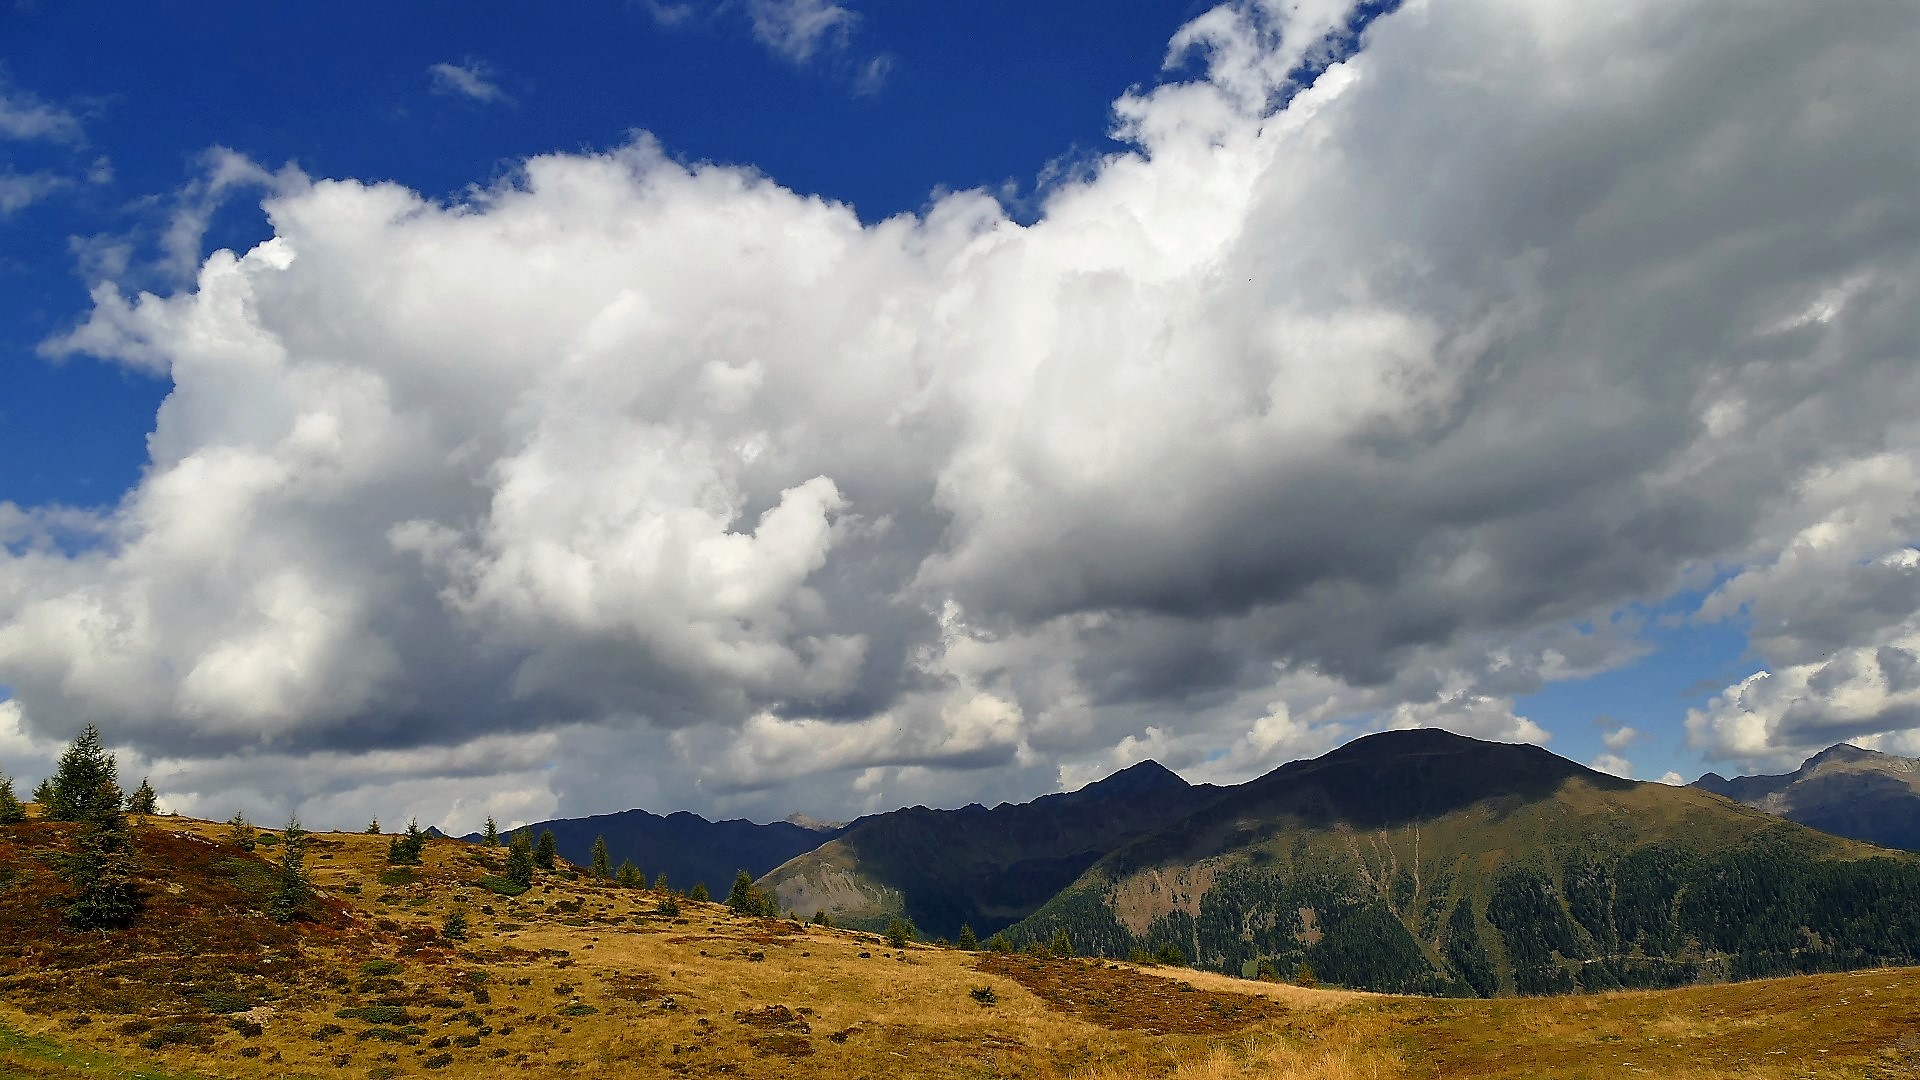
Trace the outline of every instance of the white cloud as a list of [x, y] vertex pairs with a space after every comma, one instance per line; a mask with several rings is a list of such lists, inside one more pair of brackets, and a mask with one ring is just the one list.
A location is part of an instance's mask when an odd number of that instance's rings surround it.
[[1633, 779], [1633, 774], [1631, 763], [1626, 759], [1614, 753], [1602, 753], [1589, 762], [1590, 767], [1622, 778]]
[[[1408, 7], [1375, 23], [1367, 49], [1276, 110], [1292, 71], [1314, 64], [1344, 7], [1245, 2], [1202, 16], [1173, 43], [1202, 73], [1122, 98], [1115, 119], [1127, 146], [1052, 189], [1035, 224], [1017, 225], [987, 193], [961, 192], [877, 225], [747, 170], [681, 163], [645, 138], [611, 153], [543, 155], [494, 188], [442, 204], [395, 185], [314, 179], [222, 158], [182, 209], [176, 249], [200, 264], [192, 285], [163, 296], [100, 288], [91, 320], [58, 343], [170, 375], [145, 477], [115, 508], [78, 523], [8, 507], [15, 533], [67, 529], [85, 542], [10, 546], [0, 556], [0, 672], [40, 738], [98, 719], [208, 807], [249, 794], [453, 821], [487, 783], [527, 813], [647, 803], [765, 814], [1030, 795], [1150, 752], [1194, 779], [1239, 779], [1368, 729], [1435, 724], [1489, 739], [1547, 739], [1514, 703], [1546, 682], [1603, 670], [1645, 649], [1624, 610], [1724, 576], [1705, 616], [1766, 618], [1808, 581], [1896, 585], [1903, 477], [1920, 457], [1916, 217], [1907, 66], [1920, 27], [1880, 9], [1721, 8], [1460, 0]], [[1897, 647], [1920, 605], [1885, 587], [1869, 610], [1831, 603], [1827, 628], [1766, 630], [1782, 683], [1894, 728], [1885, 666], [1827, 671], [1819, 650]], [[276, 237], [250, 252], [198, 255], [210, 199], [258, 187]], [[1756, 706], [1703, 711], [1699, 738], [1769, 752], [1806, 732], [1756, 693]], [[509, 744], [525, 758], [469, 773], [444, 755]], [[1821, 521], [1849, 538], [1830, 559], [1804, 534]], [[355, 764], [387, 753], [407, 765], [355, 782]], [[816, 49], [847, 24], [813, 4]]]
[[71, 145], [83, 144], [85, 139], [81, 120], [75, 113], [44, 101], [29, 93], [8, 87], [0, 82], [0, 137], [19, 140], [42, 140]]
[[5, 217], [22, 209], [69, 185], [72, 181], [48, 172], [35, 172], [26, 174], [0, 173], [0, 217]]
[[511, 100], [495, 80], [490, 66], [482, 61], [470, 57], [458, 64], [444, 62], [432, 64], [427, 70], [435, 93], [459, 96], [482, 103], [506, 102]]
[[798, 63], [806, 63], [820, 51], [844, 46], [859, 17], [853, 10], [832, 0], [747, 0], [748, 13], [755, 38], [770, 49]]

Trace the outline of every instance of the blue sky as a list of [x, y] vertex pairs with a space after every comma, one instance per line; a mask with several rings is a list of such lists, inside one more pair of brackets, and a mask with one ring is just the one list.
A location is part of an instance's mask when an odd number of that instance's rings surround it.
[[1835, 740], [1920, 752], [1920, 456], [1911, 189], [1920, 167], [1903, 64], [1863, 61], [1920, 33], [1897, 9], [1820, 20], [1785, 0], [1730, 20], [1712, 4], [1209, 2], [909, 3], [898, 0], [640, 0], [533, 9], [505, 4], [110, 6], [18, 1], [0, 13], [0, 365], [0, 769], [30, 776], [80, 723], [97, 720], [184, 810], [406, 815], [452, 827], [640, 805], [765, 816], [1030, 797], [1155, 756], [1195, 779], [1236, 781], [1378, 727], [1436, 724], [1487, 738], [1540, 740], [1565, 756], [1640, 778], [1784, 768]]

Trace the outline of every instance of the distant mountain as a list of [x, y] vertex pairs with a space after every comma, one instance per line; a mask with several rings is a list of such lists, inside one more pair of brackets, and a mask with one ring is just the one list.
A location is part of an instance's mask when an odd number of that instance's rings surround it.
[[[663, 871], [671, 884], [683, 889], [702, 882], [716, 895], [724, 895], [738, 871], [743, 869], [755, 877], [842, 834], [844, 827], [799, 825], [789, 821], [760, 824], [740, 819], [712, 821], [682, 810], [663, 817], [636, 809], [612, 814], [537, 822], [529, 826], [535, 836], [545, 830], [553, 831], [559, 855], [580, 866], [588, 865], [595, 838], [604, 836], [611, 863], [615, 866], [630, 859], [652, 882]], [[473, 833], [461, 839], [478, 840], [481, 834]]]
[[1830, 970], [1920, 960], [1920, 860], [1826, 835], [1701, 790], [1632, 782], [1596, 772], [1536, 747], [1483, 742], [1435, 730], [1379, 733], [1216, 794], [1118, 846], [1008, 933], [1018, 942], [1046, 942], [1063, 929], [1079, 952], [1117, 956], [1174, 946], [1198, 966], [1242, 975], [1268, 967], [1284, 977], [1309, 967], [1321, 980], [1367, 989], [1464, 995], [1531, 994], [1671, 985], [1800, 971]]
[[1920, 852], [1920, 760], [1894, 756], [1841, 743], [1816, 754], [1791, 774], [1725, 778], [1709, 771], [1692, 785], [1825, 832], [1890, 847]]
[[1160, 764], [1148, 760], [1073, 792], [1049, 795], [1027, 803], [943, 810], [914, 807], [861, 819], [837, 838], [783, 864], [763, 879], [783, 909], [809, 916], [822, 910], [843, 924], [878, 929], [897, 914], [910, 917], [924, 936], [953, 938], [965, 923], [982, 937], [1028, 916], [1113, 848], [1217, 797], [1221, 789], [1191, 785]]

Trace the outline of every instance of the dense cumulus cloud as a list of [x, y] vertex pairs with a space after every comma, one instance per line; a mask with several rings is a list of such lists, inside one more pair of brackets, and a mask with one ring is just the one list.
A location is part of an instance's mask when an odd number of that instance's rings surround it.
[[[163, 371], [172, 379], [142, 483], [102, 511], [0, 506], [0, 749], [39, 755], [87, 720], [100, 723], [183, 809], [224, 816], [239, 799], [340, 825], [370, 809], [456, 825], [631, 806], [825, 816], [900, 805], [1028, 796], [1154, 755], [1195, 779], [1237, 780], [1370, 729], [1434, 724], [1497, 739], [1547, 738], [1513, 703], [1546, 683], [1612, 668], [1646, 650], [1634, 612], [1702, 590], [1695, 619], [1751, 621], [1759, 675], [1687, 718], [1688, 737], [1711, 757], [1770, 763], [1847, 736], [1909, 746], [1920, 721], [1920, 342], [1920, 75], [1920, 22], [1901, 4], [1414, 2], [1370, 25], [1363, 50], [1297, 87], [1349, 20], [1342, 4], [1248, 0], [1202, 14], [1172, 42], [1169, 80], [1116, 102], [1117, 153], [1051, 190], [1037, 222], [1018, 225], [989, 194], [961, 191], [877, 224], [747, 170], [682, 162], [644, 136], [611, 152], [535, 157], [509, 181], [446, 203], [391, 185], [261, 172], [273, 240], [206, 258], [192, 287], [161, 297], [100, 286], [90, 320], [51, 346]], [[1621, 725], [1602, 764], [1620, 772], [1638, 731]]]

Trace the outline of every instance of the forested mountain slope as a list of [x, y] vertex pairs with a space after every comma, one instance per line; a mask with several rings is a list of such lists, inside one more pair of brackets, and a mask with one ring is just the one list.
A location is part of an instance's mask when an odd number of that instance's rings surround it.
[[1293, 762], [1121, 847], [1011, 931], [1016, 940], [1049, 940], [1063, 928], [1078, 950], [1116, 956], [1173, 945], [1201, 966], [1238, 974], [1269, 967], [1283, 977], [1309, 968], [1320, 979], [1361, 988], [1466, 995], [1557, 993], [1857, 967], [1920, 958], [1920, 861], [1816, 832], [1697, 789], [1631, 782], [1598, 773], [1533, 746], [1493, 744], [1428, 730], [1370, 735], [1313, 761]]

